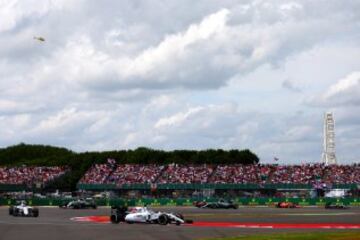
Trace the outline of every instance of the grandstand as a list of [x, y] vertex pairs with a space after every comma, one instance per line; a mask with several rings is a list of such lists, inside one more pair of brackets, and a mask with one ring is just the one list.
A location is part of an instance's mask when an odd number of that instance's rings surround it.
[[[32, 187], [36, 185], [36, 187], [42, 187], [55, 179], [60, 177], [68, 171], [68, 168], [55, 166], [56, 167], [36, 167], [30, 166], [32, 167], [21, 166], [23, 167], [0, 167], [0, 189], [6, 189], [6, 186], [17, 186]], [[9, 188], [12, 189], [12, 187]]]
[[[355, 197], [359, 196], [360, 172], [360, 164], [344, 165], [327, 165], [323, 163], [296, 165], [259, 164], [257, 156], [248, 150], [232, 150], [228, 151], [220, 150], [191, 151], [181, 150], [170, 152], [141, 148], [135, 150], [93, 153], [74, 153], [65, 149], [37, 146], [21, 145], [0, 150], [0, 192], [13, 191], [29, 191], [46, 192], [58, 190], [70, 192], [90, 192], [94, 195], [99, 192], [110, 191], [113, 195], [121, 197], [165, 197], [170, 198], [202, 196], [219, 197], [259, 197], [299, 196], [310, 197], [315, 192], [317, 196], [323, 196], [324, 192], [333, 189], [342, 189], [350, 196]], [[40, 165], [45, 163], [49, 166]]]
[[[111, 191], [116, 198], [112, 198], [112, 203], [134, 204], [189, 205], [194, 199], [205, 198], [234, 198], [239, 203], [248, 205], [269, 204], [274, 201], [286, 200], [300, 202], [305, 205], [314, 204], [323, 204], [322, 199], [327, 191], [342, 189], [345, 194], [342, 201], [348, 204], [357, 204], [359, 194], [360, 174], [360, 164], [346, 165], [334, 165], [316, 164], [294, 165], [250, 164], [246, 165], [238, 164], [126, 164], [109, 161], [105, 163], [93, 164], [80, 179], [77, 185], [80, 194], [91, 196], [104, 191]], [[10, 192], [27, 190], [31, 193], [15, 195], [31, 199], [38, 204], [50, 205], [56, 202], [48, 198], [41, 200], [34, 199], [32, 192], [43, 192], [44, 187], [50, 182], [61, 178], [67, 173], [72, 174], [67, 167], [0, 167], [0, 203], [4, 204], [9, 196], [14, 196]], [[99, 204], [110, 204], [110, 200], [100, 200]]]
[[298, 197], [325, 196], [325, 192], [334, 189], [343, 189], [350, 196], [359, 196], [360, 164], [344, 165], [311, 164], [297, 165], [253, 164], [166, 164], [162, 165], [156, 164], [94, 164], [77, 184], [78, 189], [93, 191], [111, 190], [123, 197], [135, 196], [140, 197], [186, 197], [206, 196], [219, 197]]
[[[223, 190], [275, 190], [284, 189], [291, 190], [330, 189], [334, 188], [351, 189], [357, 189], [360, 182], [360, 164], [344, 165], [311, 164], [297, 165], [253, 164], [174, 164], [118, 164], [115, 160], [99, 164], [93, 164], [80, 179], [77, 185], [78, 189], [87, 190], [142, 190], [146, 191], [155, 190], [187, 190], [192, 191], [208, 189]], [[23, 167], [0, 167], [0, 189], [7, 185], [29, 187], [36, 185], [43, 187], [50, 182], [60, 178], [67, 172], [71, 173], [67, 167]]]
[[201, 165], [187, 164], [179, 164], [157, 165], [125, 164], [114, 165], [104, 164], [96, 164], [87, 171], [85, 175], [79, 182], [81, 184], [114, 184], [118, 186], [125, 184], [151, 183], [164, 184], [178, 183], [181, 184], [199, 184], [203, 183], [222, 184], [227, 184], [231, 183], [238, 184], [306, 184], [311, 185], [319, 182], [331, 184], [360, 184], [360, 164], [346, 165], [305, 164], [303, 165], [275, 165], [267, 164], [263, 165], [259, 164], [243, 165], [239, 164], [219, 165], [199, 164]]

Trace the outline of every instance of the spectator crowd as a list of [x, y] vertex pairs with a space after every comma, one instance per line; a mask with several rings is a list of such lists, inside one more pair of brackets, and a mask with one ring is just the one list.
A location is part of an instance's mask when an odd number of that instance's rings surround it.
[[56, 178], [60, 176], [66, 172], [66, 167], [57, 167], [59, 166], [51, 167], [29, 167], [23, 166], [21, 167], [0, 167], [0, 184], [24, 184], [28, 185], [41, 183], [43, 184]]
[[105, 164], [96, 164], [91, 167], [80, 180], [81, 183], [94, 184], [104, 184], [107, 179], [108, 179], [109, 175], [113, 172], [115, 165], [107, 163]]
[[[109, 159], [105, 164], [94, 164], [84, 175], [79, 182], [85, 184], [115, 184], [119, 186], [126, 184], [138, 184], [142, 183], [153, 184], [178, 183], [183, 184], [194, 184], [209, 183], [222, 184], [226, 183], [249, 184], [309, 184], [315, 186], [319, 184], [360, 184], [360, 164], [346, 165], [336, 165], [314, 164], [292, 165], [258, 164], [247, 165], [235, 164], [223, 164], [219, 165], [199, 164], [170, 164], [166, 165], [146, 164], [117, 164], [115, 160]], [[64, 174], [68, 169], [65, 167], [41, 167], [24, 166], [20, 167], [0, 167], [0, 184], [44, 184]]]
[[301, 165], [286, 165], [264, 164], [242, 165], [238, 164], [232, 165], [214, 165], [202, 164], [198, 165], [192, 164], [178, 164], [158, 165], [150, 164], [146, 165], [138, 164], [117, 164], [115, 163], [110, 165], [108, 164], [97, 164], [91, 167], [80, 181], [80, 183], [93, 184], [103, 184], [105, 183], [118, 185], [140, 183], [154, 183], [158, 184], [171, 183], [185, 183], [189, 184], [198, 183], [228, 183], [251, 184], [315, 184], [321, 182], [329, 184], [352, 184], [350, 183], [360, 184], [360, 164], [346, 165], [305, 164]]
[[157, 183], [188, 183], [186, 184], [195, 183], [206, 183], [214, 170], [211, 166], [205, 164], [203, 165], [185, 165], [173, 164], [169, 164], [164, 172], [160, 177]]
[[133, 164], [122, 164], [118, 165], [114, 172], [108, 177], [106, 183], [115, 183], [118, 185], [128, 184], [143, 183], [152, 183], [156, 181], [162, 171], [165, 166], [151, 164], [147, 165]]
[[[261, 164], [252, 164], [248, 165], [236, 164], [178, 164], [174, 163], [170, 164], [129, 164], [119, 163], [110, 158], [106, 163], [98, 164], [93, 164], [81, 178], [78, 183], [83, 184], [114, 184], [119, 187], [132, 184], [149, 184], [152, 192], [160, 184], [255, 184], [266, 189], [270, 188], [264, 184], [305, 184], [312, 187], [319, 196], [327, 189], [331, 189], [333, 184], [357, 184], [357, 190], [360, 186], [360, 164], [342, 165], [309, 164], [295, 165]], [[18, 167], [0, 167], [0, 184], [18, 184], [30, 186], [52, 186], [47, 184], [69, 171], [69, 167], [46, 167], [24, 166]], [[185, 191], [178, 194], [191, 194]], [[282, 192], [276, 192], [277, 196]], [[230, 194], [237, 194], [233, 192]]]

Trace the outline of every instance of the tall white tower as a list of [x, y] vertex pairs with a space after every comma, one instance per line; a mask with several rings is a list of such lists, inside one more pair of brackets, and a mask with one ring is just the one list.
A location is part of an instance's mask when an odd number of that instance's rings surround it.
[[323, 142], [324, 140], [323, 145], [322, 162], [328, 165], [329, 164], [336, 164], [337, 162], [335, 152], [335, 123], [334, 119], [333, 114], [332, 112], [326, 112], [324, 118], [324, 123], [323, 138], [324, 136]]

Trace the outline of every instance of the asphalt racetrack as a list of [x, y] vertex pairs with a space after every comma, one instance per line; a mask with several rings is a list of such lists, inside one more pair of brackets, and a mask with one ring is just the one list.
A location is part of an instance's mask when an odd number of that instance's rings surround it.
[[0, 240], [30, 239], [43, 240], [68, 240], [72, 239], [81, 240], [99, 239], [150, 240], [173, 239], [173, 240], [196, 239], [214, 237], [236, 236], [250, 234], [287, 232], [332, 231], [356, 231], [360, 233], [360, 208], [356, 207], [345, 210], [329, 210], [315, 207], [311, 208], [285, 209], [280, 209], [268, 207], [241, 207], [237, 210], [229, 209], [199, 209], [194, 207], [154, 208], [156, 210], [182, 213], [186, 219], [194, 219], [194, 225], [169, 225], [165, 226], [145, 224], [128, 224], [124, 223], [116, 224], [108, 223], [107, 217], [110, 213], [110, 208], [99, 208], [95, 210], [77, 210], [53, 208], [40, 207], [40, 216], [36, 218], [14, 217], [8, 215], [8, 208], [4, 206], [0, 208]]

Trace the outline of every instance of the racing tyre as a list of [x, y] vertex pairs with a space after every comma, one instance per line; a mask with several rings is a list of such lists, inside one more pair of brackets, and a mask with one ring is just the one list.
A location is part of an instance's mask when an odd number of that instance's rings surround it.
[[161, 225], [167, 225], [169, 221], [168, 216], [164, 214], [163, 214], [161, 215], [160, 215], [158, 219], [158, 223]]
[[118, 215], [113, 214], [113, 215], [110, 216], [110, 221], [115, 224], [118, 224], [120, 221], [120, 219]]
[[9, 215], [13, 215], [14, 209], [12, 206], [9, 208]]
[[34, 217], [38, 217], [39, 215], [39, 210], [37, 209], [33, 209], [32, 212], [32, 216]]
[[16, 209], [13, 209], [13, 214], [12, 215], [16, 217], [20, 214], [19, 213], [18, 209], [14, 208]]
[[[114, 206], [110, 207], [112, 208], [110, 217], [110, 221], [113, 223], [115, 223], [124, 222], [127, 214], [127, 207], [119, 207]], [[95, 206], [96, 208], [96, 205]]]

